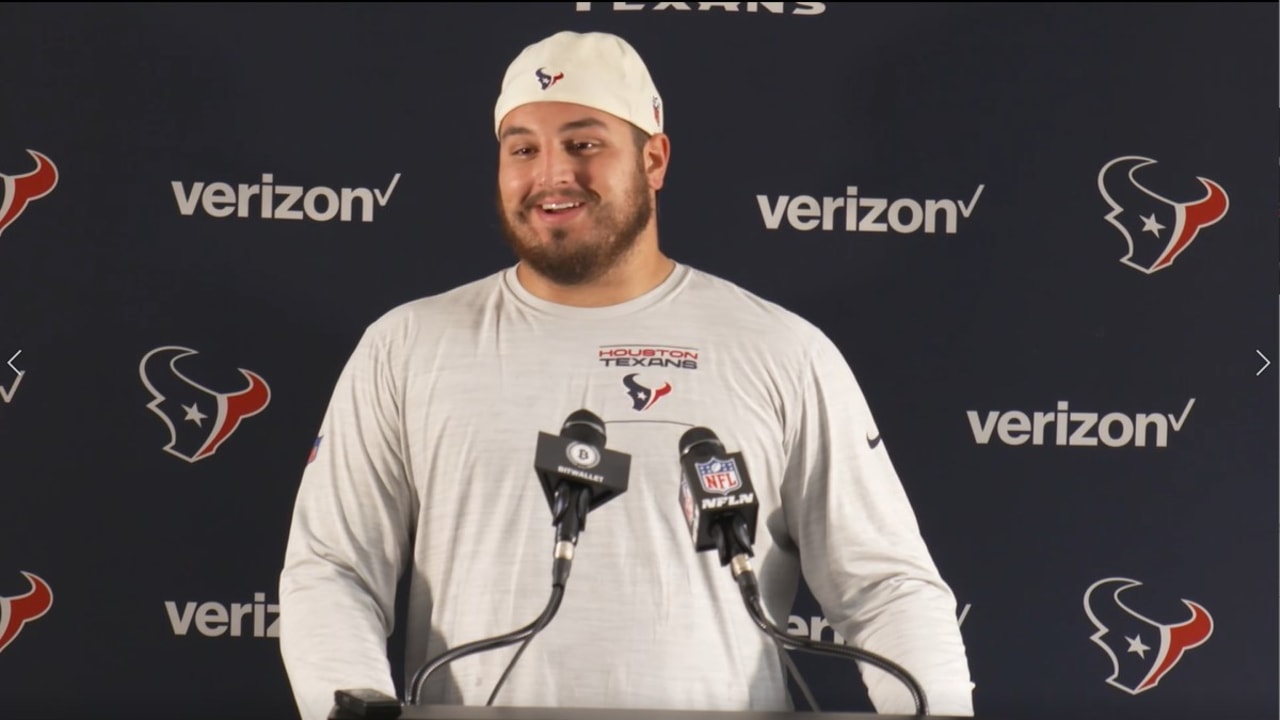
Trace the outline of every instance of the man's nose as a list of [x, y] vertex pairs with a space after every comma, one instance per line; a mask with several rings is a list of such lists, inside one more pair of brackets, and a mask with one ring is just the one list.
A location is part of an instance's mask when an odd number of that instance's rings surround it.
[[536, 180], [540, 186], [548, 188], [562, 187], [573, 184], [576, 171], [576, 161], [564, 148], [552, 147], [542, 153]]

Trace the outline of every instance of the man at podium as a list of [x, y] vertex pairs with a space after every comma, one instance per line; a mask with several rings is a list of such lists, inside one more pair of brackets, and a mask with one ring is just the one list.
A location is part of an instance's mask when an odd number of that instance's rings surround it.
[[[299, 487], [280, 582], [281, 652], [302, 718], [326, 718], [339, 688], [373, 688], [398, 697], [386, 639], [404, 622], [407, 674], [458, 645], [509, 633], [543, 614], [551, 591], [554, 508], [532, 469], [539, 432], [555, 434], [566, 416], [583, 408], [600, 419], [608, 450], [630, 456], [626, 490], [591, 512], [572, 553], [572, 570], [554, 619], [531, 640], [505, 678], [518, 649], [515, 645], [458, 659], [425, 681], [419, 701], [432, 704], [781, 711], [792, 707], [780, 650], [748, 614], [738, 587], [715, 553], [695, 552], [681, 501], [680, 439], [693, 427], [708, 427], [749, 469], [759, 514], [750, 551], [765, 613], [784, 628], [802, 574], [831, 624], [849, 643], [899, 663], [919, 681], [934, 715], [972, 715], [972, 686], [952, 593], [936, 568], [858, 382], [837, 347], [810, 322], [715, 275], [672, 259], [659, 246], [655, 204], [671, 159], [665, 106], [640, 55], [614, 34], [561, 32], [524, 48], [507, 69], [495, 107], [498, 215], [518, 263], [489, 276], [393, 309], [369, 325], [337, 381]], [[901, 681], [867, 666], [861, 674], [877, 712], [912, 714], [916, 706]], [[408, 615], [395, 617], [397, 582], [408, 582]], [[726, 475], [703, 489], [724, 493], [739, 477]], [[436, 242], [477, 242], [477, 237], [439, 237]], [[724, 122], [749, 121], [730, 108]]]

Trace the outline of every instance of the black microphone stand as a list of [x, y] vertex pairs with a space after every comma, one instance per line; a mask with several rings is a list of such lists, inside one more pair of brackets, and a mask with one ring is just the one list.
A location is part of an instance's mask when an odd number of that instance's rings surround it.
[[789, 635], [774, 625], [766, 616], [761, 605], [759, 585], [749, 560], [752, 554], [746, 522], [740, 515], [734, 515], [731, 520], [717, 524], [711, 531], [716, 539], [722, 566], [729, 565], [733, 576], [739, 586], [743, 599], [752, 618], [759, 628], [785, 648], [801, 650], [811, 653], [864, 661], [892, 675], [906, 686], [913, 698], [918, 716], [928, 716], [928, 704], [923, 690], [911, 674], [899, 665], [874, 653], [854, 647], [817, 642]]
[[[419, 668], [410, 683], [407, 704], [418, 705], [422, 687], [432, 673], [451, 662], [473, 654], [508, 646], [522, 641], [527, 642], [548, 625], [557, 613], [564, 595], [579, 534], [584, 529], [591, 496], [589, 490], [575, 483], [563, 482], [556, 489], [553, 521], [556, 526], [556, 540], [554, 551], [552, 594], [542, 614], [532, 622], [519, 630], [500, 636], [468, 643], [446, 652]], [[522, 647], [499, 680], [489, 699], [490, 705], [516, 661], [524, 651]]]

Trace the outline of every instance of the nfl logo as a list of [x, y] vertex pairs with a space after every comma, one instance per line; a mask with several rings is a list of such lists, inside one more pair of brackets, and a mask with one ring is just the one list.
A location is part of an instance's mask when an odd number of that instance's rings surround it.
[[695, 467], [702, 487], [707, 492], [725, 495], [742, 487], [742, 483], [738, 474], [735, 459], [721, 460], [716, 458], [704, 463], [697, 463]]

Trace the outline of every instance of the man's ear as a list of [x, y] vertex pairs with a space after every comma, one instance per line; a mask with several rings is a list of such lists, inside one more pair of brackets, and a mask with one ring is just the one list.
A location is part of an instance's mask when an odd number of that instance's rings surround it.
[[644, 169], [651, 189], [656, 191], [663, 187], [670, 157], [670, 137], [663, 133], [658, 133], [649, 137], [642, 148]]

